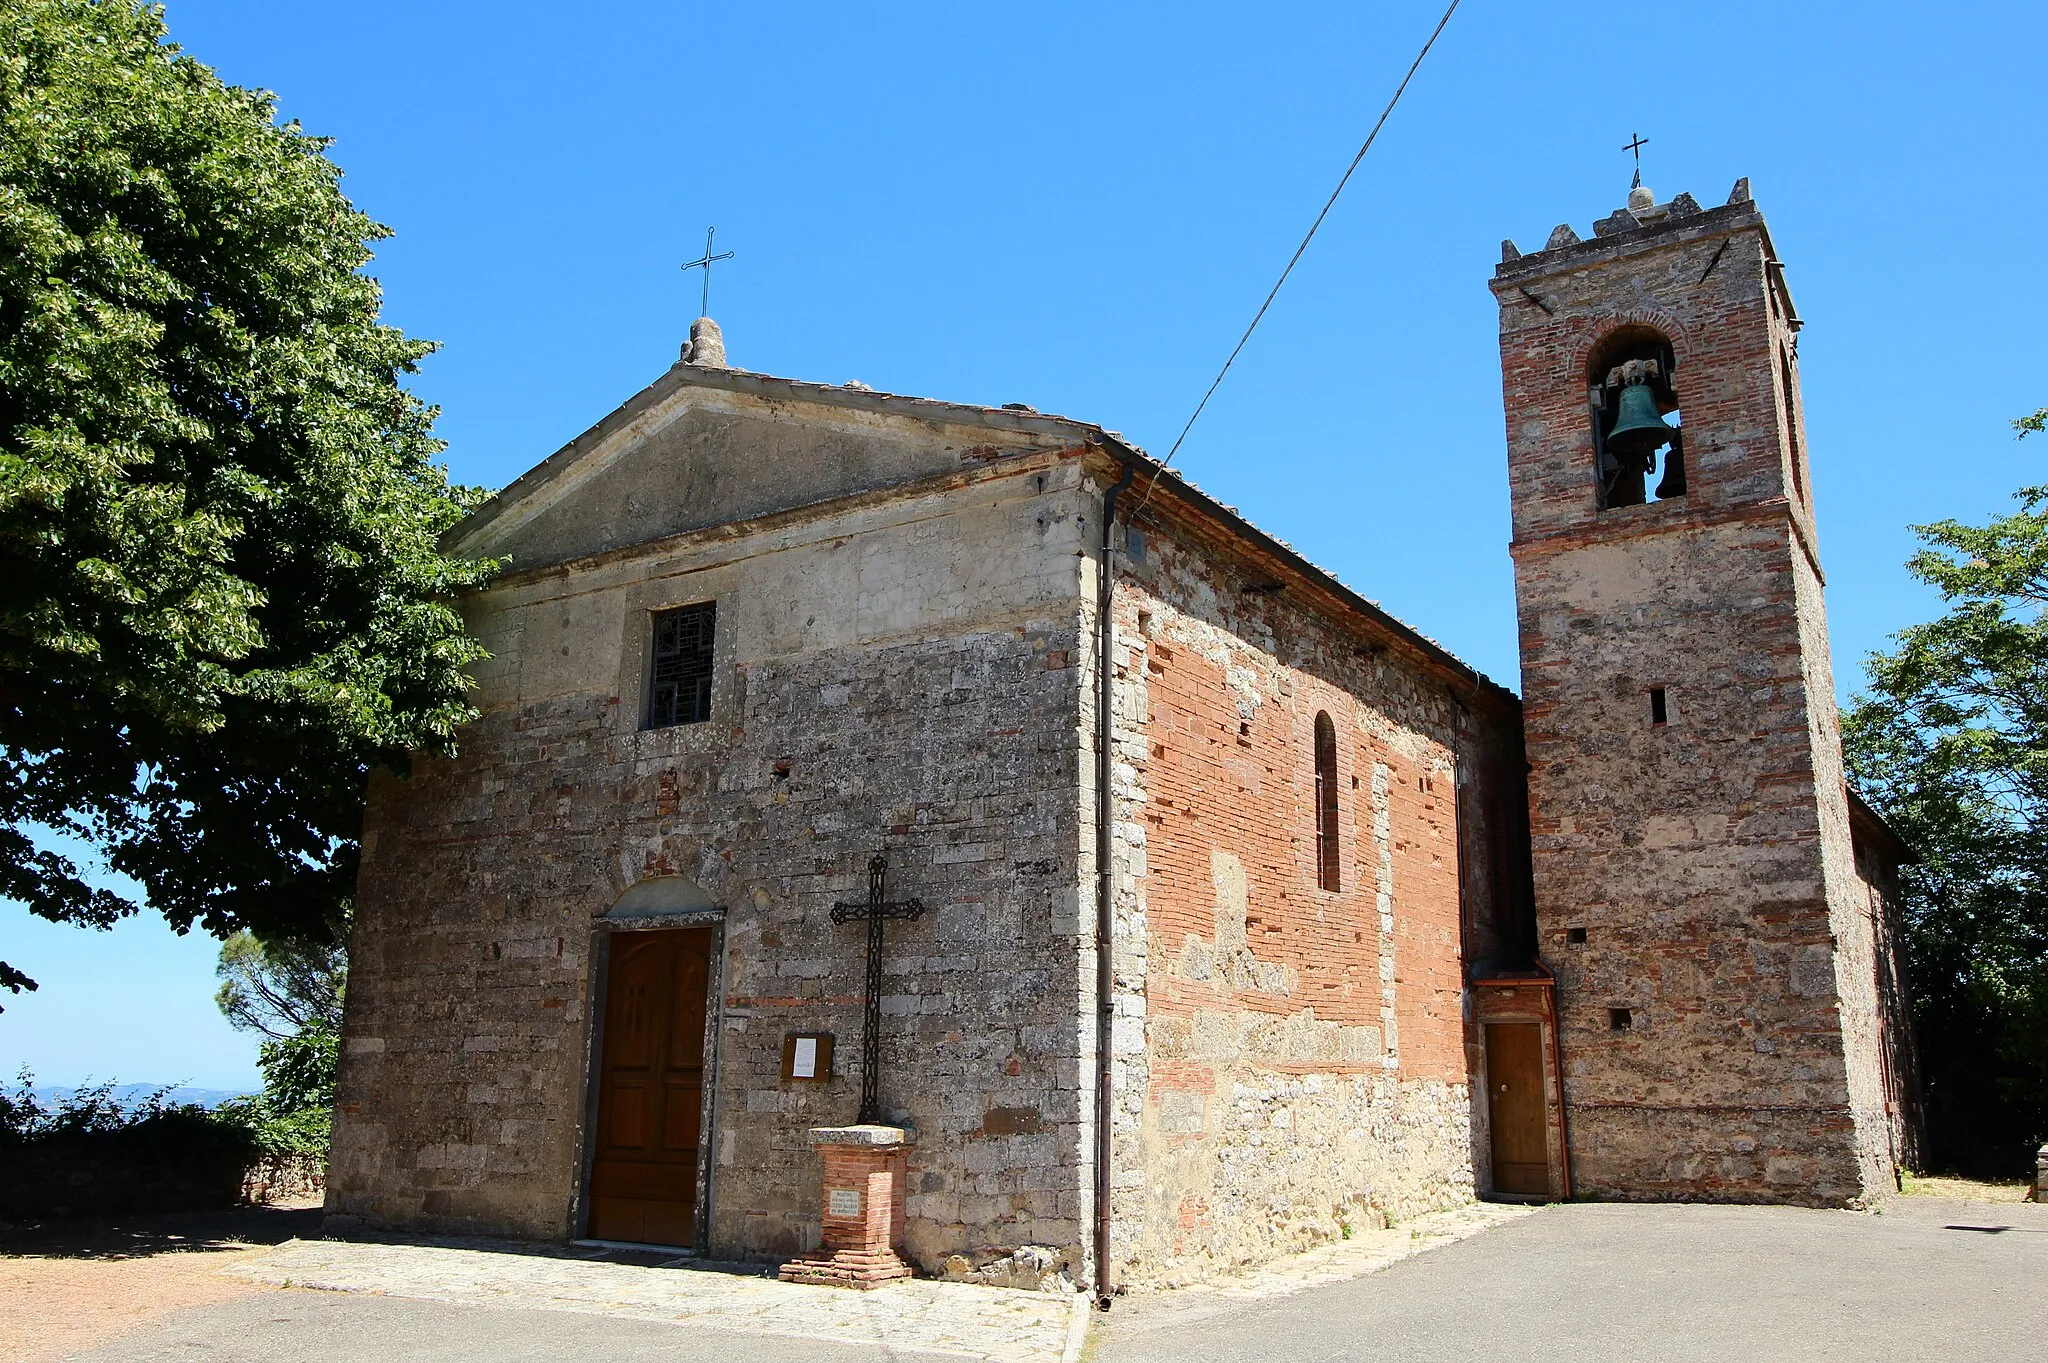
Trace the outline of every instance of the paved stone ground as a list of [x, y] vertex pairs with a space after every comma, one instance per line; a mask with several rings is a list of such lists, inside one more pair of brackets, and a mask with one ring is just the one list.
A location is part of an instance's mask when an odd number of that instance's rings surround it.
[[687, 1326], [692, 1330], [731, 1335], [776, 1336], [899, 1353], [946, 1355], [1011, 1363], [1064, 1363], [1085, 1319], [1086, 1302], [1081, 1297], [915, 1280], [872, 1292], [782, 1283], [756, 1269], [723, 1269], [682, 1260], [665, 1265], [595, 1262], [495, 1247], [320, 1241], [293, 1241], [224, 1270], [235, 1277], [277, 1286], [372, 1294], [443, 1304], [553, 1311]]
[[[738, 1351], [752, 1363], [867, 1363], [871, 1360], [964, 1357], [1034, 1363], [1072, 1363], [1089, 1320], [1081, 1300], [924, 1281], [866, 1294], [777, 1283], [750, 1269], [685, 1264], [660, 1257], [485, 1242], [391, 1243], [293, 1240], [267, 1252], [208, 1242], [222, 1254], [125, 1258], [127, 1248], [161, 1254], [185, 1247], [192, 1236], [144, 1237], [102, 1234], [84, 1253], [124, 1252], [100, 1286], [125, 1328], [46, 1338], [38, 1356], [104, 1362], [159, 1359], [325, 1363], [359, 1360], [607, 1360], [628, 1356], [688, 1363], [725, 1363]], [[1194, 1289], [1123, 1297], [1116, 1312], [1182, 1326], [1243, 1306], [1351, 1278], [1528, 1214], [1526, 1210], [1481, 1205], [1422, 1218]], [[138, 1311], [131, 1289], [174, 1259], [182, 1291]], [[113, 1335], [121, 1337], [88, 1352], [75, 1351]]]
[[936, 1354], [884, 1345], [864, 1345], [731, 1332], [692, 1324], [601, 1316], [558, 1310], [534, 1310], [410, 1300], [362, 1294], [256, 1288], [254, 1295], [185, 1312], [90, 1352], [70, 1356], [71, 1363], [623, 1363], [959, 1363], [960, 1354]]
[[1841, 1360], [2037, 1363], [2048, 1355], [2048, 1206], [1914, 1197], [1889, 1201], [1880, 1215], [1781, 1208], [1591, 1204], [1552, 1207], [1370, 1276], [1234, 1305], [1191, 1328], [1175, 1313], [1112, 1312], [1094, 1340], [1099, 1363], [1283, 1363], [1358, 1360], [1440, 1363], [1485, 1358], [1582, 1363], [1818, 1363]]

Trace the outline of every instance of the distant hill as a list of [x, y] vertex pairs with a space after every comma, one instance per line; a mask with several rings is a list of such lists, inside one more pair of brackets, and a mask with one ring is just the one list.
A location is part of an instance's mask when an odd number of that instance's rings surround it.
[[[230, 1099], [247, 1095], [251, 1090], [236, 1090], [175, 1086], [164, 1093], [164, 1101], [172, 1106], [194, 1104], [210, 1109]], [[111, 1099], [124, 1108], [134, 1106], [159, 1089], [160, 1085], [141, 1083], [116, 1084], [111, 1091]], [[60, 1104], [92, 1086], [34, 1085], [30, 1091], [38, 1103], [47, 1106]]]

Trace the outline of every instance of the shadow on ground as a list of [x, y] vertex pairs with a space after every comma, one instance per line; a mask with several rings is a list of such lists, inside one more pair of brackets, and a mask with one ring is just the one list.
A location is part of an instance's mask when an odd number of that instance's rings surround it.
[[338, 1239], [352, 1242], [467, 1249], [507, 1255], [679, 1269], [750, 1277], [773, 1276], [775, 1264], [707, 1260], [663, 1250], [468, 1236], [414, 1234], [365, 1230], [330, 1236], [324, 1232], [322, 1208], [316, 1204], [246, 1206], [214, 1210], [60, 1218], [0, 1224], [0, 1256], [30, 1256], [55, 1259], [116, 1260], [143, 1258], [170, 1253], [221, 1252], [256, 1246], [278, 1245], [294, 1239]]
[[35, 1256], [43, 1258], [120, 1260], [174, 1253], [221, 1252], [256, 1245], [273, 1245], [318, 1235], [322, 1213], [317, 1205], [247, 1206], [216, 1210], [61, 1218], [21, 1223], [0, 1223], [0, 1256]]

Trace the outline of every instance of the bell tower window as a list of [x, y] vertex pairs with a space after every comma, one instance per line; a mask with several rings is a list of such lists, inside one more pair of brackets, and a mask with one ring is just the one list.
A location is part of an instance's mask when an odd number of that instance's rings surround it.
[[1669, 342], [1645, 329], [1631, 329], [1600, 347], [1588, 377], [1589, 405], [1601, 509], [1631, 506], [1685, 496], [1686, 480], [1678, 396], [1673, 383], [1675, 356]]

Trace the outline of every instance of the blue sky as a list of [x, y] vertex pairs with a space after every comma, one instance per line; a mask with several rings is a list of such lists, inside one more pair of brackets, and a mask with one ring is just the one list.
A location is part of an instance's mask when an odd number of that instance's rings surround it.
[[[711, 300], [735, 364], [774, 374], [975, 402], [1021, 402], [1111, 426], [1163, 453], [1440, 13], [1441, 4], [1027, 6], [327, 5], [168, 0], [173, 37], [231, 81], [278, 90], [284, 114], [331, 138], [354, 200], [397, 231], [376, 260], [390, 321], [445, 345], [420, 374], [458, 479], [502, 486], [650, 381], [674, 360], [699, 296], [677, 265], [700, 252], [707, 224], [737, 256], [714, 277]], [[1187, 475], [1497, 679], [1517, 681], [1494, 309], [1485, 286], [1505, 236], [1532, 250], [1563, 220], [1584, 233], [1626, 196], [1629, 135], [1643, 133], [1645, 182], [1713, 205], [1750, 175], [1803, 316], [1802, 371], [1837, 668], [1850, 693], [1861, 657], [1935, 606], [1903, 571], [1913, 521], [1997, 514], [2020, 483], [2043, 480], [2043, 444], [2015, 445], [2007, 421], [2048, 402], [2039, 335], [2048, 278], [2037, 266], [2045, 199], [2038, 64], [2048, 26], [2039, 5], [1801, 5], [1739, 1], [1615, 10], [1526, 0], [1466, 0], [1356, 178], [1179, 457]], [[29, 1062], [51, 1083], [95, 1076], [232, 1086], [252, 1079], [253, 1045], [227, 1031], [210, 1004], [213, 945], [139, 920], [106, 935], [46, 926], [4, 910], [0, 952], [44, 982], [0, 1016], [0, 1068]]]

